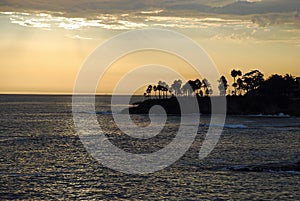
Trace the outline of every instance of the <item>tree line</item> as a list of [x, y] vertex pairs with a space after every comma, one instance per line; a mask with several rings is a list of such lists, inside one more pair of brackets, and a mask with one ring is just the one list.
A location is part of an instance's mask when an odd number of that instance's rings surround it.
[[[294, 96], [299, 97], [300, 92], [299, 91], [300, 86], [295, 77], [289, 74], [284, 75], [284, 76], [276, 74], [270, 76], [269, 78], [265, 79], [263, 74], [258, 70], [252, 70], [244, 74], [239, 70], [233, 69], [231, 72], [231, 76], [233, 80], [232, 89], [233, 90], [229, 90], [229, 85], [227, 80], [225, 76], [221, 76], [219, 80], [217, 80], [219, 84], [218, 87], [220, 96], [224, 96], [229, 95], [233, 96], [256, 95], [281, 96]], [[198, 78], [194, 80], [189, 80], [184, 84], [181, 79], [174, 80], [170, 87], [166, 82], [160, 81], [155, 85], [148, 85], [148, 86], [143, 96], [151, 98], [152, 97], [161, 99], [162, 98], [166, 98], [174, 96], [190, 96], [194, 95], [202, 97], [205, 96], [211, 96], [213, 92], [210, 82], [206, 78], [202, 79], [202, 80]]]
[[207, 96], [211, 95], [213, 92], [211, 88], [211, 86], [207, 79], [203, 79], [202, 81], [199, 79], [191, 80], [187, 81], [184, 85], [183, 82], [179, 79], [174, 81], [170, 87], [169, 86], [166, 82], [160, 81], [159, 81], [157, 85], [148, 85], [148, 86], [145, 93], [144, 94], [145, 97], [149, 97], [162, 98], [167, 98], [170, 96], [193, 96], [191, 95]]

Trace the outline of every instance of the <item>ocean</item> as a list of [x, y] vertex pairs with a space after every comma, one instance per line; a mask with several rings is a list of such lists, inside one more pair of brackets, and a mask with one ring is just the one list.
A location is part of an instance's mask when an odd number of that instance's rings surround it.
[[[193, 144], [181, 158], [168, 167], [154, 173], [142, 174], [126, 174], [109, 168], [93, 158], [85, 148], [74, 126], [72, 111], [72, 96], [38, 95], [0, 95], [0, 200], [150, 200], [300, 200], [300, 171], [298, 171], [300, 158], [300, 118], [281, 114], [273, 116], [254, 115], [250, 116], [227, 116], [225, 126], [216, 148], [205, 158], [201, 160], [197, 157], [210, 122], [210, 115], [201, 115], [198, 131]], [[119, 105], [110, 105], [110, 96], [96, 96], [96, 113], [99, 124], [107, 137], [117, 146], [129, 152], [138, 153], [147, 153], [154, 152], [162, 148], [172, 141], [181, 119], [177, 116], [169, 116], [167, 120], [168, 125], [155, 139], [143, 140], [132, 139], [120, 131], [113, 122], [111, 108]], [[132, 120], [139, 124], [148, 124], [149, 118], [145, 115], [133, 115]], [[140, 101], [143, 97], [135, 97], [133, 101]], [[221, 125], [210, 125], [217, 127]]]

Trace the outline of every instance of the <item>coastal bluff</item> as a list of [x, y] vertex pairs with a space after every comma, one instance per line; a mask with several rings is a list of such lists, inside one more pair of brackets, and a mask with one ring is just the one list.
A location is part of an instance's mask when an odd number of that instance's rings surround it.
[[[265, 115], [271, 115], [284, 114], [294, 116], [300, 116], [300, 98], [294, 99], [283, 98], [273, 99], [268, 99], [255, 96], [226, 96], [226, 115], [256, 115], [260, 114]], [[221, 101], [218, 99], [225, 99], [225, 97], [216, 96], [208, 97], [197, 97], [173, 97], [166, 99], [147, 99], [143, 101], [134, 103], [132, 107], [129, 108], [122, 111], [122, 113], [139, 114], [148, 114], [150, 110], [153, 106], [160, 106], [165, 109], [166, 114], [170, 115], [191, 114], [199, 112], [202, 114], [211, 114], [211, 101]], [[181, 112], [180, 106], [179, 102], [184, 105], [186, 111]], [[220, 110], [220, 114], [224, 113], [222, 109], [218, 110], [218, 107], [215, 113], [218, 113]], [[191, 104], [191, 99], [196, 99], [196, 104]]]

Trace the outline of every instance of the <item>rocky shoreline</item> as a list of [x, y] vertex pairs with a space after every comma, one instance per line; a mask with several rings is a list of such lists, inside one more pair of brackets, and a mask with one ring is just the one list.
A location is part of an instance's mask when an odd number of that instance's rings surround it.
[[[226, 96], [227, 108], [227, 115], [255, 115], [259, 114], [266, 115], [273, 115], [284, 114], [292, 116], [300, 116], [300, 100], [298, 99], [279, 98], [275, 100], [267, 99], [258, 97], [234, 96]], [[151, 108], [156, 105], [162, 107], [168, 115], [178, 115], [182, 114], [179, 102], [187, 106], [184, 113], [190, 114], [195, 113], [199, 110], [201, 114], [211, 114], [211, 101], [220, 101], [219, 99], [223, 99], [225, 98], [216, 96], [214, 97], [197, 97], [198, 107], [197, 109], [197, 104], [191, 104], [191, 99], [195, 99], [195, 97], [174, 97], [166, 99], [148, 99], [138, 103], [134, 103], [134, 106], [129, 108], [129, 114], [148, 114]], [[222, 110], [220, 110], [220, 114], [223, 114]], [[122, 112], [128, 112], [127, 110]]]

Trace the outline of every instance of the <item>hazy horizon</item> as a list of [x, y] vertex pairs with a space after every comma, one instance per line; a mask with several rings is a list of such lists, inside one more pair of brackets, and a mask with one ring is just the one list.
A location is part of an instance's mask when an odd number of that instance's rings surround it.
[[[31, 1], [12, 1], [4, 0], [0, 5], [0, 26], [2, 27], [0, 47], [2, 53], [0, 57], [0, 94], [15, 93], [19, 94], [30, 93], [71, 94], [73, 89], [77, 74], [88, 55], [103, 42], [110, 38], [126, 31], [144, 28], [157, 28], [173, 30], [189, 37], [203, 47], [215, 63], [221, 75], [225, 76], [231, 85], [233, 80], [230, 75], [231, 69], [239, 69], [244, 73], [254, 69], [260, 70], [266, 78], [273, 74], [290, 74], [300, 78], [300, 57], [298, 56], [300, 48], [300, 2], [295, 0], [281, 1], [277, 0], [245, 1], [221, 0], [212, 1], [202, 0], [180, 1], [137, 1], [127, 0], [126, 2], [117, 0], [111, 1], [100, 0], [78, 1], [72, 1], [68, 0], [55, 2], [42, 1], [38, 3]], [[151, 53], [119, 60], [117, 68], [122, 69], [123, 73], [147, 58], [152, 57], [173, 67], [184, 70], [185, 66], [173, 61], [168, 55], [158, 58]], [[110, 94], [120, 71], [112, 72], [106, 83], [98, 92], [104, 94]], [[162, 79], [168, 83], [176, 77], [169, 78], [156, 72], [152, 75], [146, 75], [153, 78], [153, 84]], [[185, 72], [186, 79], [192, 79], [198, 77], [190, 72]], [[148, 61], [153, 63], [153, 59]]]

